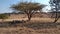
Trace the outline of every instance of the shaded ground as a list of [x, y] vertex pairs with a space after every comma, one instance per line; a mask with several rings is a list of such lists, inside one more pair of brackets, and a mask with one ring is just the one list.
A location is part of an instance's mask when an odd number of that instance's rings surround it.
[[0, 34], [60, 34], [60, 30], [59, 26], [60, 28], [60, 23], [50, 23], [52, 22], [46, 23], [39, 22], [35, 23], [37, 22], [31, 23], [32, 22], [27, 23], [24, 21], [11, 21], [13, 22], [8, 22], [0, 23]]
[[55, 26], [60, 25], [60, 23], [54, 23], [50, 22], [46, 23], [42, 22], [37, 22], [31, 23], [33, 22], [26, 23], [26, 21], [10, 21], [12, 22], [8, 22], [0, 23], [0, 27], [8, 27], [12, 26], [10, 27], [14, 26], [12, 27], [22, 26], [30, 28], [40, 28], [38, 29], [43, 28], [51, 28], [49, 27], [53, 28], [51, 27], [57, 27]]

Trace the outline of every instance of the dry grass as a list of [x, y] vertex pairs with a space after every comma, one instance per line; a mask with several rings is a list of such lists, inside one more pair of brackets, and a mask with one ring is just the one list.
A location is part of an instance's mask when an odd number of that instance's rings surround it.
[[[21, 24], [22, 25], [22, 27], [21, 26], [19, 26], [20, 24], [17, 27], [0, 27], [0, 34], [60, 34], [60, 28], [59, 28], [60, 26], [59, 25], [56, 27], [53, 28], [52, 26], [51, 28], [41, 28], [41, 29], [34, 29], [36, 27], [30, 28], [30, 26], [28, 27], [29, 23], [24, 25], [27, 25], [27, 26], [23, 26], [24, 24]], [[34, 26], [35, 23], [36, 23], [38, 22], [41, 23], [41, 22], [45, 22], [45, 23], [52, 22], [55, 20], [50, 18], [33, 18], [31, 20], [34, 24], [32, 24]], [[13, 21], [13, 20], [27, 20], [27, 18], [20, 18], [20, 19], [5, 19], [4, 21]], [[57, 22], [60, 22], [60, 19]], [[38, 27], [38, 24], [37, 24], [37, 27]], [[1, 21], [1, 20], [0, 20]], [[30, 24], [31, 25], [31, 24]], [[39, 26], [40, 27], [40, 26]]]
[[[40, 26], [38, 25], [39, 24], [34, 22], [34, 23], [31, 24], [31, 23], [27, 23], [24, 25], [24, 24], [19, 24], [16, 27], [13, 26], [13, 27], [0, 27], [0, 34], [60, 34], [60, 28], [59, 28], [60, 27], [59, 25], [57, 26], [57, 27], [54, 27], [54, 28], [52, 27], [51, 28], [40, 28], [40, 27], [43, 27], [43, 26]], [[34, 29], [37, 28], [37, 27], [41, 29]], [[33, 28], [30, 27], [33, 26]], [[25, 25], [27, 25], [26, 27]], [[19, 26], [22, 25], [22, 26]], [[35, 25], [35, 24], [37, 24]], [[24, 26], [23, 26], [24, 25]], [[35, 27], [36, 26], [36, 27]], [[44, 26], [45, 27], [45, 26]], [[58, 26], [59, 26], [59, 27]]]
[[[34, 21], [41, 22], [54, 22], [54, 18], [32, 18], [31, 21], [33, 21], [36, 22]], [[14, 19], [4, 19], [4, 21], [9, 21], [18, 20], [22, 21], [20, 20], [25, 20], [25, 21], [29, 19], [27, 18], [22, 18], [16, 19], [18, 18]], [[56, 22], [60, 22], [60, 17], [59, 20]], [[2, 20], [3, 19], [0, 19], [0, 23]]]
[[60, 34], [60, 30], [57, 28], [53, 28], [47, 29], [49, 28], [43, 29], [35, 30], [30, 28], [24, 27], [9, 27], [7, 28], [0, 28], [0, 34]]

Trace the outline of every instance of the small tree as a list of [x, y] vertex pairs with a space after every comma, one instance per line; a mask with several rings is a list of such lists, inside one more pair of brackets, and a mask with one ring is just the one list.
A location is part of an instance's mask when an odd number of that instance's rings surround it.
[[55, 18], [54, 23], [57, 22], [57, 21], [60, 17], [59, 15], [58, 17], [58, 13], [60, 10], [60, 0], [50, 0], [50, 3], [51, 9], [54, 13], [51, 15], [54, 16], [55, 14]]
[[1, 18], [3, 23], [4, 19], [7, 19], [8, 17], [8, 16], [4, 14], [0, 14], [0, 20]]
[[10, 8], [13, 8], [13, 10], [22, 11], [26, 14], [27, 14], [28, 18], [29, 22], [30, 21], [32, 16], [34, 12], [35, 11], [40, 10], [46, 5], [40, 5], [39, 3], [35, 3], [29, 2], [30, 3], [24, 2], [20, 2], [22, 3], [19, 3], [15, 5], [14, 5]]

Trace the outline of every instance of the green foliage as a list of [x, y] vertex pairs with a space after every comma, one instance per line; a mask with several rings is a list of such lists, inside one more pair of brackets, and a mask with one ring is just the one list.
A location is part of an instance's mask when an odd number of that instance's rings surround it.
[[38, 3], [34, 3], [30, 2], [31, 3], [23, 2], [22, 2], [15, 5], [13, 5], [10, 7], [14, 10], [21, 11], [25, 11], [23, 12], [27, 11], [28, 13], [28, 11], [33, 12], [31, 11], [35, 10], [33, 11], [40, 10], [44, 7], [46, 6]]
[[8, 16], [4, 14], [0, 14], [0, 19], [7, 19], [8, 17]]

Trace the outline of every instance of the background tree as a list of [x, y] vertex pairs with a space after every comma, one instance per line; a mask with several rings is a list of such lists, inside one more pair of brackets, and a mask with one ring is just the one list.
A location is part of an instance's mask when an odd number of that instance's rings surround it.
[[59, 18], [60, 17], [58, 13], [60, 10], [60, 0], [50, 0], [51, 11], [55, 13], [52, 14], [53, 17], [55, 14], [55, 19], [54, 23], [56, 23]]
[[22, 2], [15, 5], [12, 5], [11, 7], [13, 10], [22, 11], [26, 14], [27, 14], [28, 18], [29, 22], [30, 21], [32, 16], [34, 12], [35, 11], [40, 10], [44, 7], [46, 6], [38, 3], [28, 2]]

